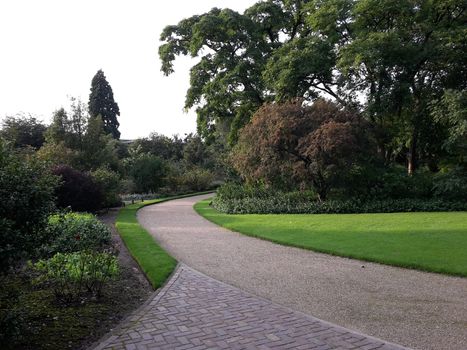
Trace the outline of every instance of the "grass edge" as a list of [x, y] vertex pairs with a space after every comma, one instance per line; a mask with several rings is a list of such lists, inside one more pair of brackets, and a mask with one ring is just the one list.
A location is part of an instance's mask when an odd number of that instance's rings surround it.
[[[139, 209], [151, 205], [161, 203], [172, 200], [212, 193], [214, 191], [204, 191], [150, 200], [131, 204], [121, 208], [118, 213], [115, 222], [116, 229], [126, 247], [154, 289], [161, 287], [174, 270], [177, 265], [178, 261], [165, 251], [150, 234], [149, 232], [140, 225], [137, 219], [137, 213]], [[160, 261], [156, 259], [150, 259], [147, 257], [158, 257]]]
[[[326, 249], [313, 247], [281, 241], [261, 236], [253, 233], [240, 230], [235, 230], [221, 224], [215, 220], [205, 215], [202, 211], [206, 209], [219, 214], [230, 215], [219, 212], [208, 204], [210, 199], [206, 199], [198, 202], [193, 205], [194, 210], [201, 216], [207, 220], [230, 231], [242, 234], [251, 237], [274, 243], [279, 245], [297, 248], [312, 251], [319, 253], [351, 259], [359, 260], [363, 262], [369, 262], [384, 265], [430, 273], [434, 273], [454, 277], [467, 278], [467, 273], [459, 272], [461, 273], [446, 270], [442, 268], [432, 268], [414, 263], [413, 264], [407, 263], [402, 263], [395, 261], [385, 261], [380, 259], [362, 256], [357, 253], [341, 253]], [[207, 203], [206, 207], [203, 206]]]

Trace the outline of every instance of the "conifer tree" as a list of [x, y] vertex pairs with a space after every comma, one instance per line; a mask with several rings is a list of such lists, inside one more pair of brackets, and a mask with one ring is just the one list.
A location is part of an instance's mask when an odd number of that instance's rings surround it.
[[104, 127], [104, 130], [107, 134], [111, 134], [116, 139], [120, 139], [120, 132], [118, 131], [119, 123], [116, 117], [120, 115], [118, 104], [114, 100], [112, 88], [106, 79], [103, 71], [99, 70], [92, 79], [91, 90], [89, 98], [89, 113], [91, 117], [96, 117], [100, 115], [102, 119]]

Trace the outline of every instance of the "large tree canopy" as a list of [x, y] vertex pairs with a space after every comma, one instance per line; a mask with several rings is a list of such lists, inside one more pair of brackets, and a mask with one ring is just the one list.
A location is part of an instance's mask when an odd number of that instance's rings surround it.
[[250, 119], [255, 110], [271, 97], [264, 82], [262, 75], [268, 59], [274, 49], [282, 45], [282, 41], [287, 41], [298, 35], [303, 21], [300, 14], [302, 1], [270, 1], [254, 5], [241, 14], [229, 9], [213, 9], [208, 13], [183, 20], [177, 25], [167, 26], [160, 37], [165, 42], [159, 49], [163, 72], [167, 75], [173, 72], [173, 62], [177, 55], [188, 55], [200, 58], [198, 63], [192, 67], [190, 75], [190, 88], [186, 95], [185, 108], [197, 107], [199, 132], [206, 137], [217, 132], [228, 133], [231, 143], [236, 140], [238, 130]]
[[119, 123], [116, 116], [120, 116], [120, 113], [118, 105], [114, 100], [113, 91], [105, 76], [103, 71], [99, 70], [92, 79], [91, 90], [89, 98], [89, 113], [91, 117], [96, 117], [100, 116], [103, 122], [105, 132], [112, 135], [116, 139], [120, 139], [120, 132], [118, 131]]
[[349, 32], [340, 48], [338, 65], [348, 81], [354, 81], [366, 98], [366, 112], [369, 118], [388, 129], [391, 134], [391, 143], [383, 146], [393, 148], [389, 154], [396, 148], [407, 150], [409, 174], [416, 169], [420, 156], [433, 163], [440, 150], [439, 130], [429, 112], [430, 102], [441, 98], [445, 89], [464, 89], [467, 82], [467, 67], [464, 60], [467, 53], [466, 1], [426, 0], [408, 0], [392, 1], [361, 0], [356, 2], [348, 16], [343, 18], [335, 17], [333, 23], [349, 23]]
[[11, 143], [14, 148], [31, 147], [35, 149], [39, 149], [45, 141], [45, 137], [44, 135], [47, 127], [33, 116], [17, 115], [15, 116], [8, 116], [3, 120], [0, 132], [0, 137]]
[[467, 54], [466, 0], [269, 0], [256, 3], [242, 14], [228, 9], [214, 9], [207, 13], [191, 17], [164, 29], [160, 39], [164, 42], [159, 49], [163, 72], [168, 75], [173, 71], [173, 62], [178, 55], [188, 55], [199, 58], [199, 62], [191, 68], [191, 86], [187, 93], [185, 108], [197, 107], [199, 131], [205, 136], [229, 132], [231, 142], [235, 143], [240, 129], [263, 103], [274, 100], [283, 101], [296, 97], [312, 100], [322, 96], [333, 99], [342, 107], [363, 113], [385, 131], [379, 140], [379, 150], [390, 161], [407, 162], [409, 172], [413, 172], [421, 161], [432, 164], [433, 169], [443, 151], [444, 128], [433, 117], [432, 106], [441, 100], [445, 89], [463, 91], [467, 81], [467, 69], [465, 58]]

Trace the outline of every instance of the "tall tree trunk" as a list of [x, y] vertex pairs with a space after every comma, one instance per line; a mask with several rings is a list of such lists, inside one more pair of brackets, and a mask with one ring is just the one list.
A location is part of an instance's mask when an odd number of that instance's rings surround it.
[[412, 133], [410, 141], [409, 150], [408, 154], [407, 167], [408, 175], [411, 176], [414, 174], [417, 169], [418, 164], [417, 149], [418, 137], [418, 133], [420, 122], [420, 117], [422, 109], [421, 104], [421, 99], [419, 91], [416, 87], [415, 81], [412, 85], [413, 89], [414, 99], [414, 103], [412, 113]]
[[414, 127], [411, 138], [410, 143], [407, 162], [407, 167], [408, 175], [411, 176], [413, 175], [417, 168], [417, 135], [416, 128]]

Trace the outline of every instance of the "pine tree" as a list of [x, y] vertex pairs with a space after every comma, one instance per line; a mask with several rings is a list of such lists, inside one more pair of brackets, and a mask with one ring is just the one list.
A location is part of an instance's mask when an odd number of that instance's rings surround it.
[[112, 135], [116, 139], [120, 139], [120, 132], [118, 131], [119, 123], [116, 117], [120, 115], [118, 104], [114, 100], [112, 88], [106, 79], [103, 71], [99, 70], [95, 75], [92, 80], [90, 97], [89, 98], [89, 113], [91, 117], [101, 116], [103, 123], [105, 132]]

